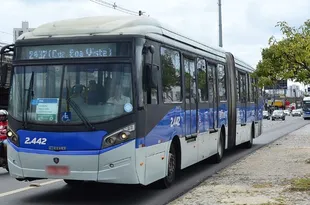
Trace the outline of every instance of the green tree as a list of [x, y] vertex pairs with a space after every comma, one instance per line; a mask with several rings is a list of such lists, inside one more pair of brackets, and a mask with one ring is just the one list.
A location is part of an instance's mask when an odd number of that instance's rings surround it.
[[172, 88], [177, 85], [178, 86], [180, 86], [180, 76], [177, 72], [172, 60], [171, 55], [170, 53], [164, 53], [166, 54], [162, 55], [162, 65], [163, 73], [162, 77], [163, 87], [163, 91], [166, 92], [171, 91]]
[[310, 18], [303, 25], [298, 28], [293, 27], [289, 26], [287, 22], [283, 21], [277, 23], [276, 27], [280, 27], [283, 37], [281, 40], [277, 40], [273, 35], [269, 40], [269, 47], [263, 49], [261, 53], [263, 59], [258, 63], [257, 68], [253, 75], [253, 76], [258, 78], [258, 85], [261, 87], [267, 85], [273, 85], [277, 80], [284, 79], [289, 79], [306, 84], [310, 83]]

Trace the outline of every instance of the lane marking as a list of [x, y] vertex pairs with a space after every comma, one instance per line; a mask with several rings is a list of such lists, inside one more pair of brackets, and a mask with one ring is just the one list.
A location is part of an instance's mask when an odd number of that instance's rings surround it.
[[[37, 186], [33, 186], [29, 185], [28, 187], [21, 188], [14, 190], [2, 193], [0, 193], [0, 198], [10, 195], [26, 191], [32, 189], [38, 188]], [[61, 179], [57, 179], [59, 180], [54, 180], [42, 183], [37, 184], [39, 187], [48, 185], [56, 183], [62, 181]]]

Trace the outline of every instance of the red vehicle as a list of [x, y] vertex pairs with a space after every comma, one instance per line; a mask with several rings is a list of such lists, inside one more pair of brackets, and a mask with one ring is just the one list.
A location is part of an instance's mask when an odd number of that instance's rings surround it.
[[7, 133], [8, 120], [7, 122], [8, 112], [5, 110], [0, 110], [0, 167], [2, 167], [6, 169], [8, 171], [7, 155], [6, 142], [7, 138], [6, 131]]
[[0, 141], [2, 141], [6, 139], [7, 138], [6, 134], [7, 126], [8, 125], [7, 121], [5, 122], [1, 122], [0, 120]]

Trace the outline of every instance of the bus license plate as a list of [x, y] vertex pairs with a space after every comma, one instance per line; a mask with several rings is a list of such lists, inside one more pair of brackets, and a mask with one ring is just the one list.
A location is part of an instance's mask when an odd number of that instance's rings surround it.
[[66, 166], [47, 166], [46, 170], [49, 175], [68, 175], [69, 173], [69, 168]]

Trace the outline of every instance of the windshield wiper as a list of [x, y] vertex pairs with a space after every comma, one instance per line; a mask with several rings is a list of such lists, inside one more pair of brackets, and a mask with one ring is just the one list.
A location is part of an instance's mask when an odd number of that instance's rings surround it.
[[[25, 104], [26, 109], [24, 110], [25, 114], [24, 125], [24, 129], [28, 128], [27, 127], [28, 117], [28, 111], [30, 107], [31, 100], [33, 98], [34, 94], [33, 90], [34, 80], [34, 72], [32, 72], [30, 80], [27, 94], [26, 105]], [[30, 98], [31, 96], [31, 99]]]
[[69, 92], [68, 83], [66, 83], [66, 100], [67, 104], [69, 104], [77, 114], [78, 116], [82, 121], [86, 127], [93, 131], [95, 130], [95, 128], [88, 120], [82, 112], [79, 107], [75, 102], [70, 99]]

